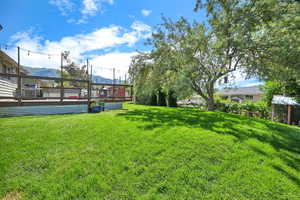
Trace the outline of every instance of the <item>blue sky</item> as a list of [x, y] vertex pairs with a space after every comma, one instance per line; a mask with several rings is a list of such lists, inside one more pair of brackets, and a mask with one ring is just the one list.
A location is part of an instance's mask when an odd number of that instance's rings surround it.
[[[48, 67], [57, 68], [59, 65], [59, 59], [54, 57], [48, 60], [43, 56], [33, 54], [33, 51], [42, 52], [49, 54], [58, 54], [62, 51], [70, 51], [72, 56], [76, 59], [84, 60], [86, 58], [90, 58], [94, 66], [96, 73], [106, 75], [105, 69], [114, 67], [122, 71], [126, 71], [130, 62], [131, 56], [135, 55], [137, 51], [146, 51], [150, 49], [144, 43], [156, 24], [161, 23], [161, 18], [162, 14], [175, 20], [182, 16], [192, 19], [202, 20], [206, 15], [203, 13], [197, 13], [193, 12], [195, 0], [142, 0], [61, 0], [6, 0], [2, 0], [0, 10], [0, 22], [4, 28], [0, 33], [1, 43], [17, 45], [32, 51], [22, 53], [22, 64], [37, 67]], [[7, 51], [11, 56], [16, 57], [14, 48]]]
[[[1, 23], [4, 25], [5, 29], [1, 34], [1, 38], [4, 37], [4, 41], [7, 41], [11, 35], [22, 30], [25, 31], [31, 28], [35, 28], [38, 34], [40, 34], [50, 40], [58, 40], [65, 36], [69, 36], [80, 33], [86, 33], [99, 28], [114, 25], [118, 25], [129, 29], [134, 20], [139, 20], [151, 26], [161, 22], [161, 14], [173, 18], [177, 18], [180, 16], [184, 16], [189, 18], [198, 19], [202, 17], [200, 13], [194, 13], [193, 10], [195, 0], [108, 0], [2, 0], [0, 10]], [[97, 5], [97, 10], [93, 9], [88, 10], [85, 14], [88, 18], [85, 23], [78, 24], [78, 21], [83, 17], [82, 11], [84, 11], [85, 2], [93, 2]], [[149, 16], [144, 16], [141, 11], [144, 10], [150, 10]], [[73, 19], [76, 22], [70, 23]]]
[[[129, 66], [131, 58], [137, 51], [146, 51], [150, 48], [144, 45], [144, 41], [149, 37], [151, 32], [157, 24], [162, 22], [161, 15], [177, 20], [181, 15], [191, 20], [201, 21], [205, 20], [205, 12], [194, 13], [193, 9], [195, 5], [195, 0], [2, 0], [0, 10], [0, 22], [4, 28], [0, 33], [0, 43], [17, 45], [30, 50], [30, 52], [22, 51], [22, 64], [37, 67], [44, 67], [59, 68], [59, 57], [34, 54], [33, 51], [49, 54], [60, 54], [61, 51], [70, 51], [73, 58], [78, 62], [82, 61], [86, 58], [89, 58], [94, 67], [95, 73], [108, 77], [111, 73], [108, 68], [117, 68], [117, 72], [123, 76]], [[8, 49], [7, 53], [15, 58], [16, 56], [15, 49]]]

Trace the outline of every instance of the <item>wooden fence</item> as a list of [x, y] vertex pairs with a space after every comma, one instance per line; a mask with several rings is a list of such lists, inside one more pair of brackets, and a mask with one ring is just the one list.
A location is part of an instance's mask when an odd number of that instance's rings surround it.
[[[129, 84], [119, 84], [95, 83], [91, 81], [91, 76], [87, 76], [90, 78], [84, 79], [73, 79], [61, 77], [60, 78], [56, 77], [34, 76], [21, 74], [18, 66], [17, 74], [0, 73], [0, 77], [12, 78], [16, 78], [17, 82], [15, 91], [14, 95], [0, 96], [0, 107], [23, 106], [28, 106], [51, 105], [68, 105], [85, 104], [89, 105], [91, 101], [114, 102], [119, 102], [132, 101], [133, 86]], [[52, 97], [32, 96], [24, 95], [22, 83], [24, 79], [43, 80], [54, 81], [60, 83], [58, 87], [46, 87], [48, 88], [57, 90], [61, 91], [59, 97]], [[87, 95], [80, 96], [76, 97], [69, 97], [65, 96], [64, 90], [67, 90], [63, 83], [67, 81], [74, 83], [81, 83], [86, 85], [85, 90], [87, 91]], [[113, 94], [109, 96], [98, 96], [92, 95], [93, 87], [99, 86], [105, 86], [110, 88]], [[115, 91], [115, 88], [123, 88], [129, 90], [130, 96], [122, 95], [124, 96], [118, 96]], [[68, 87], [68, 89], [83, 89], [83, 87], [72, 87]]]

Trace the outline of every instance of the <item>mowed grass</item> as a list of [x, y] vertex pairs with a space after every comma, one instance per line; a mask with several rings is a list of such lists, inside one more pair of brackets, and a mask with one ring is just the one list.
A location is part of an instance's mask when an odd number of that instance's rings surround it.
[[62, 115], [58, 116], [39, 116], [4, 118], [0, 118], [0, 199], [15, 195], [25, 199], [109, 199], [113, 200], [156, 199], [175, 199], [242, 200], [247, 199], [300, 200], [300, 129], [276, 123], [217, 112], [208, 112], [195, 109], [152, 107], [132, 105], [126, 105], [123, 111], [110, 111], [99, 114]]

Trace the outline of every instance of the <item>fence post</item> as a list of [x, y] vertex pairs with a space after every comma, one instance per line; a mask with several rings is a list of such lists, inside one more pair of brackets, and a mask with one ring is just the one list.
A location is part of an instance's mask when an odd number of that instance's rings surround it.
[[17, 94], [18, 104], [21, 105], [22, 101], [22, 91], [21, 80], [20, 63], [20, 48], [18, 45], [18, 61], [17, 76], [18, 74], [17, 80], [18, 78], [17, 83]]
[[90, 84], [89, 69], [89, 60], [87, 59], [86, 63], [87, 61], [87, 79], [88, 83], [87, 81], [88, 85], [87, 84], [88, 99], [87, 104], [88, 108], [88, 112], [90, 112], [90, 96], [91, 98], [90, 89]]
[[272, 104], [272, 110], [271, 117], [272, 121], [275, 121], [275, 104]]
[[135, 82], [135, 77], [133, 74], [133, 77], [131, 89], [131, 99], [134, 104], [136, 104], [136, 97], [134, 93], [135, 92], [134, 89], [136, 83]]
[[129, 87], [131, 88], [130, 95], [131, 102], [132, 100], [135, 104], [133, 97], [133, 86]]
[[63, 102], [64, 96], [64, 83], [63, 68], [63, 64], [64, 54], [62, 51], [61, 56], [61, 80], [60, 95], [60, 101]]
[[90, 71], [90, 80], [89, 78], [90, 82], [90, 97], [91, 99], [93, 95], [92, 94], [92, 87], [93, 79], [92, 81], [93, 74], [92, 70], [93, 72], [93, 67], [91, 64]]
[[288, 105], [288, 113], [287, 120], [287, 124], [292, 125], [292, 106], [290, 105]]
[[112, 100], [114, 103], [115, 97], [115, 68], [113, 68], [113, 80], [112, 93], [113, 97], [112, 95]]

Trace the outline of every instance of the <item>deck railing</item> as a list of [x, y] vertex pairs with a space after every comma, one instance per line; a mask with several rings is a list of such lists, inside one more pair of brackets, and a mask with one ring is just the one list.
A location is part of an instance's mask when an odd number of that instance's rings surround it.
[[[18, 73], [16, 74], [0, 73], [0, 77], [7, 77], [16, 78], [16, 83], [12, 83], [14, 86], [13, 90], [16, 91], [11, 94], [4, 95], [0, 95], [0, 107], [15, 106], [27, 106], [50, 105], [65, 105], [84, 104], [88, 104], [93, 101], [114, 102], [119, 102], [132, 101], [132, 85], [128, 84], [120, 84], [96, 83], [91, 81], [91, 78], [85, 79], [76, 79], [60, 77], [54, 77], [38, 76], [26, 75]], [[58, 85], [55, 87], [43, 87], [31, 89], [24, 87], [23, 82], [25, 80], [34, 80], [35, 82], [39, 80], [53, 81]], [[70, 86], [66, 87], [64, 85], [65, 82], [77, 83], [77, 86], [71, 87]], [[68, 94], [68, 90], [77, 90], [79, 95]], [[52, 90], [53, 96], [49, 95], [41, 94], [47, 90]], [[105, 91], [102, 89], [104, 88], [111, 93], [104, 95], [100, 95], [101, 91]], [[115, 92], [116, 88], [124, 90], [121, 95]], [[2, 89], [6, 88], [5, 84], [2, 84]], [[0, 92], [1, 90], [1, 84], [0, 86]]]

